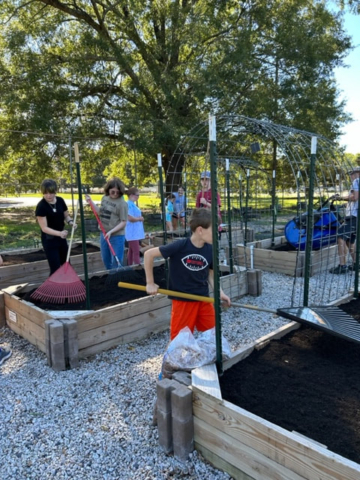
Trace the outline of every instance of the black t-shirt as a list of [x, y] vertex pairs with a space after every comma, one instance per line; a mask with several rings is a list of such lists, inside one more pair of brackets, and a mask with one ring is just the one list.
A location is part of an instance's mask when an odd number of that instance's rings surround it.
[[[37, 205], [35, 213], [35, 217], [46, 217], [48, 227], [55, 230], [60, 231], [64, 230], [65, 222], [64, 218], [64, 214], [68, 209], [66, 204], [62, 197], [56, 197], [56, 204], [54, 205], [49, 204], [45, 199], [42, 199]], [[50, 239], [50, 236], [41, 231], [42, 238]]]
[[209, 269], [213, 269], [212, 250], [212, 245], [206, 244], [200, 248], [195, 247], [189, 238], [186, 239], [176, 240], [169, 244], [160, 246], [159, 248], [162, 255], [165, 259], [169, 258], [169, 287], [171, 290], [204, 296], [209, 296], [209, 287], [208, 283]]

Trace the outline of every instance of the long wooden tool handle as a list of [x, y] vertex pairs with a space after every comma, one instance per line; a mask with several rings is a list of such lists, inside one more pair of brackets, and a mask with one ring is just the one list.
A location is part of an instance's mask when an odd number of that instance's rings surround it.
[[260, 307], [254, 306], [256, 305], [244, 304], [236, 303], [232, 302], [231, 305], [231, 306], [236, 307], [254, 310], [264, 312], [272, 313], [278, 315], [279, 315], [277, 311], [276, 310]]
[[67, 254], [66, 263], [68, 263], [70, 258], [71, 251], [74, 234], [75, 228], [79, 205], [79, 201], [78, 199], [76, 206], [75, 213], [73, 219], [73, 223], [71, 233], [70, 242], [68, 246], [68, 250]]
[[96, 210], [93, 202], [90, 198], [90, 206], [94, 214], [99, 226], [108, 245], [110, 250], [116, 261], [119, 267], [123, 266], [122, 265], [116, 254], [114, 249], [110, 241], [110, 239], [106, 236], [106, 232], [104, 227]]
[[[214, 299], [212, 297], [208, 297], [191, 294], [180, 292], [164, 289], [159, 288], [157, 293], [191, 300], [200, 301], [211, 303], [214, 303]], [[146, 287], [142, 285], [133, 284], [124, 282], [119, 282], [118, 285], [119, 287], [137, 290], [144, 291], [146, 292]]]

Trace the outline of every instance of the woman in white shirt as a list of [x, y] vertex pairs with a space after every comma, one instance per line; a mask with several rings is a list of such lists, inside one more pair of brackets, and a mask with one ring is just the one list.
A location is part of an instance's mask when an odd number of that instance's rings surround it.
[[135, 203], [138, 199], [140, 194], [138, 189], [135, 187], [131, 187], [125, 192], [128, 196], [128, 219], [125, 231], [125, 237], [128, 243], [128, 250], [127, 261], [128, 265], [136, 264], [140, 264], [140, 243], [139, 241], [145, 238], [144, 226], [143, 225], [144, 219], [141, 213], [141, 211]]

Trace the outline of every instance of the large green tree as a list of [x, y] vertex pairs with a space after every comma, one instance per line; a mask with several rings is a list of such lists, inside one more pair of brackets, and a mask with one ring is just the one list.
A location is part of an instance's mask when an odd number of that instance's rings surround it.
[[[336, 87], [332, 73], [335, 66], [339, 66], [350, 46], [349, 38], [344, 34], [340, 17], [328, 12], [324, 3], [310, 0], [262, 0], [246, 2], [230, 0], [76, 0], [1, 0], [0, 79], [2, 86], [0, 128], [7, 131], [2, 132], [2, 156], [21, 173], [21, 162], [28, 157], [36, 159], [31, 174], [35, 176], [56, 164], [59, 171], [68, 163], [66, 139], [71, 136], [85, 144], [84, 173], [87, 181], [91, 181], [92, 173], [112, 163], [119, 151], [118, 158], [131, 158], [134, 152], [138, 152], [140, 181], [147, 179], [154, 170], [156, 152], [162, 152], [164, 170], [174, 179], [173, 167], [170, 162], [180, 138], [210, 112], [217, 114], [242, 114], [317, 131], [333, 139], [339, 134], [339, 128], [346, 120], [342, 104], [338, 104]], [[40, 131], [50, 135], [24, 135], [13, 131]], [[102, 157], [112, 149], [112, 155]]]

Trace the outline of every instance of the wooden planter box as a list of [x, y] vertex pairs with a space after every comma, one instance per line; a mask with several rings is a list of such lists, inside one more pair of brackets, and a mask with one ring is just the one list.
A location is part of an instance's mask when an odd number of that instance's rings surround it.
[[[49, 268], [47, 260], [40, 260], [42, 261], [24, 263], [20, 264], [3, 266], [0, 267], [0, 289], [21, 283], [30, 283], [34, 284], [44, 282], [49, 276]], [[87, 254], [88, 268], [89, 272], [99, 271], [104, 269], [103, 263], [101, 259], [100, 251]], [[79, 275], [84, 274], [83, 263], [83, 254], [71, 256], [71, 264]], [[40, 249], [27, 249], [29, 250], [15, 251], [8, 251], [5, 253], [13, 255], [30, 253], [38, 251]]]
[[[290, 432], [222, 399], [215, 364], [194, 370], [192, 374], [194, 433], [195, 446], [210, 463], [239, 480], [265, 480], [269, 479], [294, 480], [358, 480], [360, 476], [360, 465], [330, 451], [325, 447], [297, 433]], [[299, 323], [293, 322], [260, 339], [252, 345], [240, 350], [224, 365], [225, 370], [249, 355], [256, 348], [258, 349], [272, 339], [278, 338], [299, 327]]]
[[[247, 243], [246, 247], [243, 245], [236, 245], [235, 262], [236, 264], [250, 268], [251, 264], [251, 253], [253, 256], [253, 268], [273, 272], [285, 274], [298, 277], [304, 276], [305, 266], [305, 252], [291, 251], [282, 251], [270, 250], [271, 244], [271, 239]], [[338, 264], [337, 245], [331, 245], [320, 250], [312, 251], [311, 256], [310, 277], [320, 272], [328, 269]], [[275, 245], [287, 244], [285, 236], [274, 238]]]
[[[169, 327], [171, 302], [165, 295], [157, 295], [153, 297], [149, 296], [94, 311], [67, 312], [61, 317], [75, 319], [77, 323], [78, 355], [80, 359], [100, 352], [120, 344], [136, 341], [146, 337], [153, 333], [163, 331]], [[25, 284], [10, 287], [0, 292], [0, 322], [3, 315], [8, 327], [31, 343], [37, 346], [41, 351], [46, 352], [45, 320], [60, 318], [59, 312], [54, 311], [50, 312], [40, 309], [32, 303], [23, 300], [16, 295], [19, 291], [31, 291], [36, 285]], [[235, 299], [247, 293], [246, 271], [226, 276], [221, 279], [222, 289]], [[1, 302], [3, 302], [3, 314], [1, 310]]]

